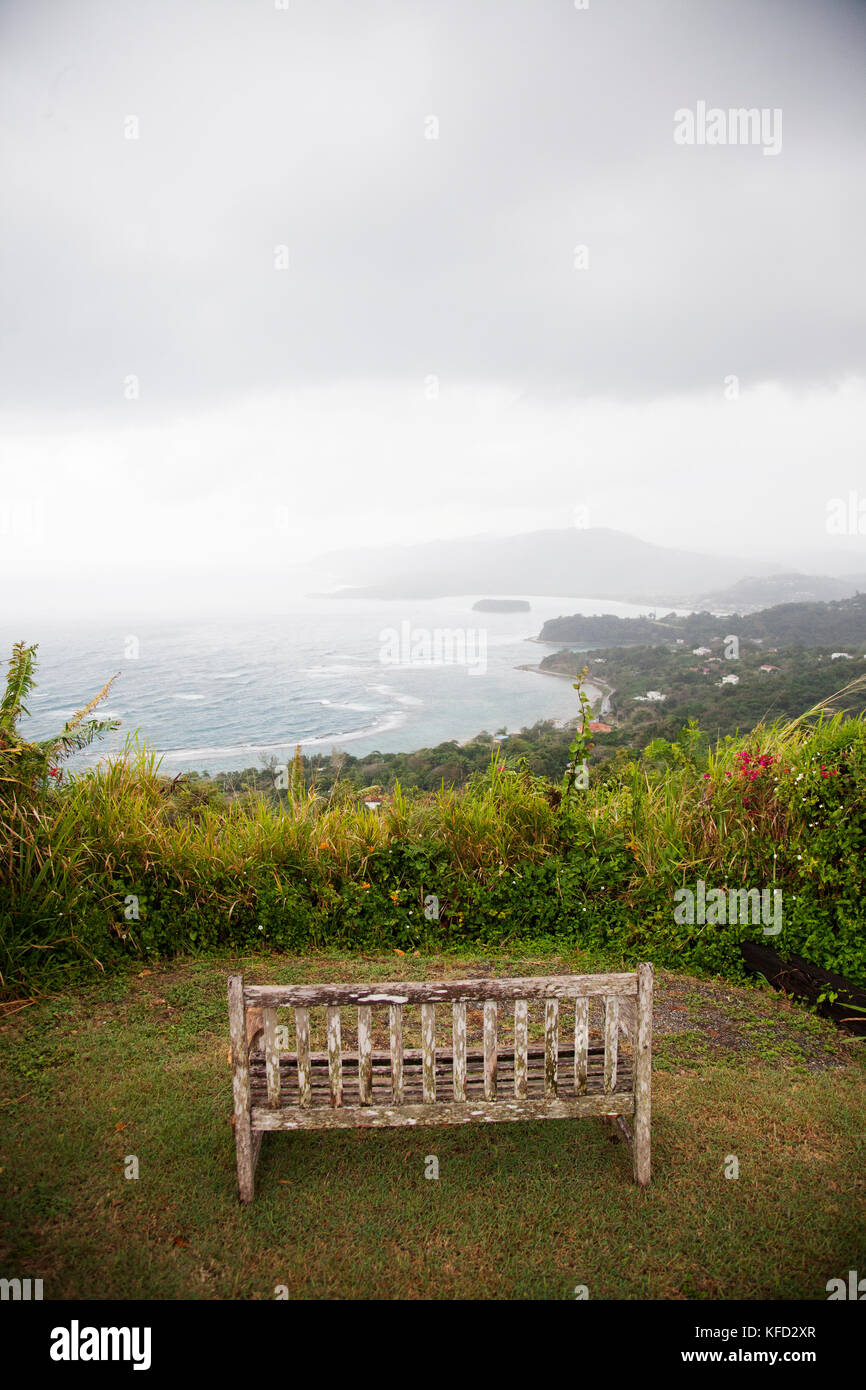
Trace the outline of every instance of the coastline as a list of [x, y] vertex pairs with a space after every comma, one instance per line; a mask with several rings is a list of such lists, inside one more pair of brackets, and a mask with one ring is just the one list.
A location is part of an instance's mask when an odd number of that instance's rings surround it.
[[517, 670], [528, 671], [547, 676], [552, 676], [569, 680], [574, 682], [574, 676], [567, 673], [543, 668], [541, 666], [529, 664], [521, 664], [516, 667]]
[[[611, 698], [615, 688], [598, 676], [593, 675], [593, 679], [585, 682], [584, 688], [593, 704], [596, 698], [601, 698], [600, 714], [603, 715], [609, 712]], [[516, 669], [529, 671], [546, 676], [550, 676], [568, 680], [574, 683], [575, 675], [535, 665], [519, 665]]]
[[[169, 776], [183, 771], [238, 772], [275, 757], [279, 763], [290, 761], [298, 742], [306, 756], [327, 755], [336, 747], [359, 759], [374, 751], [403, 754], [475, 738], [480, 731], [506, 727], [513, 733], [545, 720], [575, 718], [580, 707], [570, 686], [524, 681], [518, 664], [534, 666], [557, 649], [541, 642], [545, 650], [535, 658], [526, 649], [529, 627], [564, 609], [535, 606], [532, 614], [483, 615], [483, 626], [489, 630], [486, 681], [464, 680], [463, 662], [442, 662], [443, 670], [403, 669], [380, 659], [381, 634], [394, 615], [385, 605], [357, 605], [365, 611], [322, 616], [311, 604], [281, 618], [263, 617], [254, 628], [233, 620], [199, 629], [188, 619], [158, 621], [145, 634], [156, 657], [149, 663], [131, 663], [109, 712], [124, 725], [117, 735], [74, 756], [73, 771], [85, 771], [121, 754], [127, 732], [139, 730]], [[59, 630], [45, 648], [45, 687], [35, 696], [30, 727], [36, 737], [50, 733], [56, 715], [75, 708], [75, 698], [92, 665], [112, 671], [114, 636], [102, 624], [85, 627], [84, 650], [78, 636]], [[411, 618], [428, 624], [424, 631], [448, 631], [467, 619], [464, 611], [421, 605]], [[576, 670], [586, 663], [576, 655]]]

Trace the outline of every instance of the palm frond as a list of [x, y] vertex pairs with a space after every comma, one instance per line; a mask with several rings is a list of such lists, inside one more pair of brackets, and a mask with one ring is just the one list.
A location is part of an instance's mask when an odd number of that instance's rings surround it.
[[13, 646], [12, 655], [8, 663], [8, 671], [6, 685], [0, 706], [0, 727], [12, 735], [16, 734], [18, 721], [22, 714], [30, 714], [24, 702], [34, 687], [33, 669], [37, 645], [27, 645], [22, 641]]
[[76, 728], [70, 723], [64, 726], [60, 733], [47, 740], [34, 745], [56, 760], [60, 760], [88, 746], [96, 739], [119, 728], [121, 721], [117, 719], [101, 720], [92, 720]]

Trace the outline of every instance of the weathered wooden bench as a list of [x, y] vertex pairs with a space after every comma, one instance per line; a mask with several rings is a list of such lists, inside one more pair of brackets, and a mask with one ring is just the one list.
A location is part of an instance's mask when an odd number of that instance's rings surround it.
[[[653, 968], [642, 963], [634, 973], [371, 984], [245, 985], [241, 975], [230, 976], [228, 984], [239, 1200], [250, 1203], [254, 1194], [254, 1175], [263, 1133], [276, 1130], [429, 1125], [594, 1116], [612, 1119], [631, 1146], [635, 1181], [643, 1186], [650, 1181], [651, 1058]], [[421, 1049], [403, 1049], [404, 1007], [420, 1004]], [[452, 1007], [451, 1048], [436, 1048], [435, 1022], [436, 1004]], [[513, 1005], [513, 1047], [501, 1050], [496, 1037], [499, 1004]], [[357, 1008], [357, 1050], [344, 1051], [341, 1042], [341, 1008]], [[326, 1010], [327, 1051], [311, 1051], [311, 1008]], [[388, 1007], [388, 1050], [373, 1049], [373, 1009]], [[544, 1001], [544, 1041], [529, 1041], [529, 1001]], [[560, 1045], [561, 1004], [573, 1000], [573, 1041]], [[278, 1009], [294, 1011], [295, 1052], [278, 1046], [288, 1038], [288, 1028], [278, 1023]], [[467, 1047], [467, 1007], [483, 1034], [483, 1046]], [[590, 1029], [591, 1005], [600, 1015], [598, 1029]], [[621, 1033], [628, 1045], [620, 1051]]]

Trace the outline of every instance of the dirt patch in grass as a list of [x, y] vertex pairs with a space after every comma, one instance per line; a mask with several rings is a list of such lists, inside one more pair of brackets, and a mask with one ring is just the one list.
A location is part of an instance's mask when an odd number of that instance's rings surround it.
[[751, 1057], [816, 1073], [846, 1067], [857, 1052], [863, 1053], [862, 1041], [840, 1032], [835, 1026], [810, 1013], [805, 1007], [764, 989], [709, 982], [661, 971], [657, 976], [654, 998], [654, 1032], [658, 1057], [671, 1060], [679, 1054], [678, 1041], [682, 1034], [700, 1042], [702, 1054], [708, 1059], [733, 1063]]

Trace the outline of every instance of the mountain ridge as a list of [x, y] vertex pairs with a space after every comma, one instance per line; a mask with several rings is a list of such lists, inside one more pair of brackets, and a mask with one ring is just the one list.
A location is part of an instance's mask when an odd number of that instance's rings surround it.
[[431, 599], [468, 594], [495, 597], [504, 593], [604, 597], [624, 601], [690, 606], [706, 592], [783, 572], [783, 566], [749, 557], [728, 557], [658, 545], [610, 528], [552, 528], [506, 536], [478, 536], [389, 548], [389, 552], [361, 549], [324, 555], [316, 569], [327, 569], [331, 584], [340, 588], [328, 595], [342, 598]]

